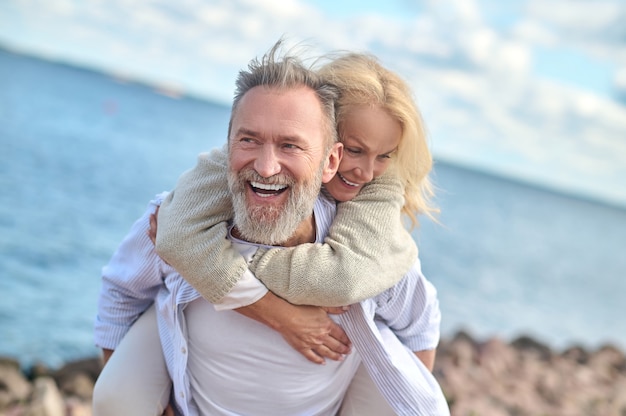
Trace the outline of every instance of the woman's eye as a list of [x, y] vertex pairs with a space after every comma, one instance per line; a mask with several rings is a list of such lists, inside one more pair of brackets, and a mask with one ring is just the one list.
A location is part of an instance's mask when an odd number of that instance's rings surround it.
[[347, 148], [346, 146], [345, 150], [352, 154], [360, 154], [361, 152], [361, 150], [357, 148]]

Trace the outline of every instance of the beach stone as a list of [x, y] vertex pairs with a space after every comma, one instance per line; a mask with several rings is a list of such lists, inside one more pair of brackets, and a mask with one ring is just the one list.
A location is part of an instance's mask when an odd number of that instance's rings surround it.
[[504, 407], [496, 401], [492, 400], [484, 395], [482, 396], [470, 396], [464, 397], [454, 404], [452, 415], [474, 415], [503, 416], [511, 416]]
[[626, 377], [621, 377], [613, 386], [614, 393], [612, 397], [613, 406], [614, 414], [622, 415], [626, 415]]
[[465, 369], [474, 366], [477, 361], [477, 343], [473, 338], [461, 330], [447, 345], [446, 350], [447, 355], [451, 358], [453, 364], [457, 367]]
[[37, 379], [35, 378], [49, 376], [51, 375], [51, 371], [49, 367], [44, 364], [40, 362], [38, 362], [32, 365], [27, 373], [28, 378], [32, 380]]
[[55, 381], [50, 377], [39, 377], [34, 382], [34, 388], [31, 403], [24, 416], [65, 416], [65, 406], [63, 398], [57, 387]]
[[93, 395], [93, 391], [95, 383], [86, 373], [78, 373], [65, 377], [62, 383], [59, 387], [62, 393], [66, 396], [73, 396], [85, 400], [91, 400]]
[[586, 364], [589, 359], [590, 354], [581, 346], [572, 346], [565, 350], [561, 355], [564, 358], [575, 362], [579, 364]]
[[0, 358], [0, 410], [4, 409], [10, 404], [26, 400], [31, 393], [32, 389], [31, 385], [22, 372], [19, 364], [16, 360], [9, 358]]
[[92, 409], [92, 405], [91, 401], [83, 401], [79, 399], [75, 398], [68, 398], [66, 401], [67, 416], [91, 416], [93, 411]]
[[591, 355], [588, 362], [589, 367], [600, 375], [607, 381], [611, 381], [620, 373], [626, 373], [626, 358], [623, 353], [616, 348], [608, 345], [602, 347], [592, 354]]
[[528, 336], [521, 336], [513, 341], [511, 344], [512, 346], [521, 351], [537, 354], [540, 359], [547, 361], [551, 359], [553, 354], [550, 348], [544, 344]]
[[494, 377], [509, 374], [515, 367], [518, 361], [517, 355], [514, 349], [513, 349], [501, 339], [496, 338], [492, 338], [479, 345], [478, 350], [478, 361], [482, 368]]
[[102, 361], [98, 358], [88, 358], [70, 362], [51, 374], [59, 386], [63, 386], [65, 382], [73, 378], [78, 374], [84, 374], [95, 383], [96, 380], [102, 369]]
[[63, 395], [67, 397], [77, 397], [83, 400], [91, 400], [92, 398], [95, 382], [102, 368], [102, 361], [98, 358], [88, 358], [69, 362], [59, 369], [51, 373], [52, 376]]

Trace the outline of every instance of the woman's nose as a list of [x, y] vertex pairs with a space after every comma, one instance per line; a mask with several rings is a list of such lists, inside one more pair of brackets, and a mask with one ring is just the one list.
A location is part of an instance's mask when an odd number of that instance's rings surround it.
[[372, 161], [365, 161], [361, 164], [360, 164], [358, 168], [356, 169], [358, 174], [359, 180], [363, 182], [363, 183], [367, 183], [373, 180], [374, 178], [374, 170]]

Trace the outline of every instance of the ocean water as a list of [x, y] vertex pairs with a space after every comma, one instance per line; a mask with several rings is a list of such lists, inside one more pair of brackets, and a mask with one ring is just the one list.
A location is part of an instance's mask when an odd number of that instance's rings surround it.
[[[13, 356], [26, 365], [39, 361], [54, 367], [66, 361], [98, 354], [91, 338], [101, 270], [135, 219], [140, 215], [153, 195], [172, 188], [180, 173], [194, 165], [197, 153], [222, 144], [226, 136], [229, 108], [191, 97], [171, 98], [145, 85], [130, 83], [95, 72], [0, 51], [0, 355]], [[439, 189], [437, 202], [441, 208], [440, 224], [425, 221], [415, 233], [425, 274], [438, 288], [443, 317], [442, 330], [445, 337], [462, 328], [479, 337], [497, 336], [508, 339], [527, 333], [557, 349], [576, 343], [592, 349], [607, 342], [626, 348], [625, 298], [626, 288], [626, 210], [558, 194], [438, 161], [434, 178]]]

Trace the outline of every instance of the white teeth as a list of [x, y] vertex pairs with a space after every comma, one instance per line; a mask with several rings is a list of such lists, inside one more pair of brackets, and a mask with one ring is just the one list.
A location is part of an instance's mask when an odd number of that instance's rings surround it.
[[271, 191], [278, 191], [287, 188], [287, 186], [286, 185], [272, 184], [266, 184], [255, 182], [251, 182], [252, 187], [264, 190]]
[[339, 176], [342, 181], [350, 186], [357, 187], [360, 185], [357, 183], [353, 183], [349, 181], [344, 177], [340, 174], [338, 173]]

